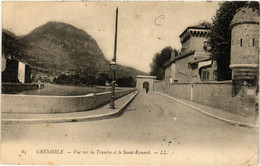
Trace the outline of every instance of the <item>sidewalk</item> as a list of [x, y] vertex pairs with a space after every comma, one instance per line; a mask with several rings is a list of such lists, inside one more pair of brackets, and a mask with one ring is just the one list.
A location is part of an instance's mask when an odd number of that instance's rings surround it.
[[258, 128], [258, 117], [257, 120], [253, 117], [244, 117], [237, 115], [221, 110], [217, 109], [207, 106], [203, 105], [193, 102], [185, 100], [171, 96], [170, 95], [158, 92], [155, 92], [170, 99], [174, 100], [178, 102], [194, 109], [200, 112], [212, 117], [226, 122], [232, 124], [242, 126], [250, 127], [254, 128]]
[[105, 119], [118, 116], [123, 113], [123, 112], [126, 107], [134, 98], [138, 93], [137, 91], [131, 93], [116, 100], [115, 101], [115, 109], [111, 109], [109, 108], [110, 104], [109, 103], [107, 104], [92, 110], [88, 110], [83, 112], [63, 113], [49, 114], [23, 114], [3, 113], [1, 115], [1, 123], [6, 123], [4, 124], [11, 123], [53, 123], [72, 122], [87, 121]]

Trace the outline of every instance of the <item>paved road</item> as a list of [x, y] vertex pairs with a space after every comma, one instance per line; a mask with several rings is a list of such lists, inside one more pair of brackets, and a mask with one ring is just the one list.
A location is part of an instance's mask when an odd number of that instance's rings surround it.
[[[46, 124], [24, 124], [2, 125], [2, 159], [12, 156], [13, 160], [20, 160], [20, 163], [31, 163], [33, 158], [34, 163], [55, 164], [116, 164], [154, 164], [189, 165], [248, 165], [257, 162], [258, 142], [258, 129], [235, 126], [230, 125], [224, 122], [214, 119], [176, 102], [151, 92], [148, 94], [141, 92], [128, 107], [123, 115], [118, 118], [97, 121], [70, 123]], [[64, 154], [38, 154], [41, 149], [62, 149]], [[26, 154], [20, 152], [26, 149]], [[75, 154], [81, 150], [80, 154]], [[95, 154], [91, 155], [92, 150]], [[100, 150], [98, 155], [97, 150]], [[46, 153], [46, 151], [41, 152]]]

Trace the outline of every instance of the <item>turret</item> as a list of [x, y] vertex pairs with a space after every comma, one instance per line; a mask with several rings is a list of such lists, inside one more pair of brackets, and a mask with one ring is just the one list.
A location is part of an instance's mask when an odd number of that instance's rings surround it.
[[230, 67], [232, 70], [232, 80], [257, 80], [258, 74], [259, 52], [259, 20], [258, 11], [251, 8], [246, 7], [240, 9], [235, 15], [232, 20], [230, 25], [231, 31], [231, 56]]

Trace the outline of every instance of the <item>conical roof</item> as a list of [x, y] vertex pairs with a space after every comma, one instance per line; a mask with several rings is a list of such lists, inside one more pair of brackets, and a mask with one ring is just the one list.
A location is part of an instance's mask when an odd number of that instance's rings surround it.
[[254, 10], [253, 8], [245, 7], [246, 8], [242, 8], [239, 10], [238, 11], [233, 18], [230, 25], [231, 27], [231, 28], [238, 24], [245, 23], [254, 23], [259, 24], [259, 19], [258, 10]]

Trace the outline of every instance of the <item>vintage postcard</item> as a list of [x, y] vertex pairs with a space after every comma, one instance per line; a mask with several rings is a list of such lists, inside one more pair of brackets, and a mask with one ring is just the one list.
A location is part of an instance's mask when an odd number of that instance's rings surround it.
[[5, 1], [2, 3], [1, 110], [1, 164], [6, 165], [165, 165], [223, 166], [228, 165], [258, 165], [259, 129], [258, 125], [259, 65], [259, 3], [255, 1], [147, 1], [140, 2], [114, 1]]

